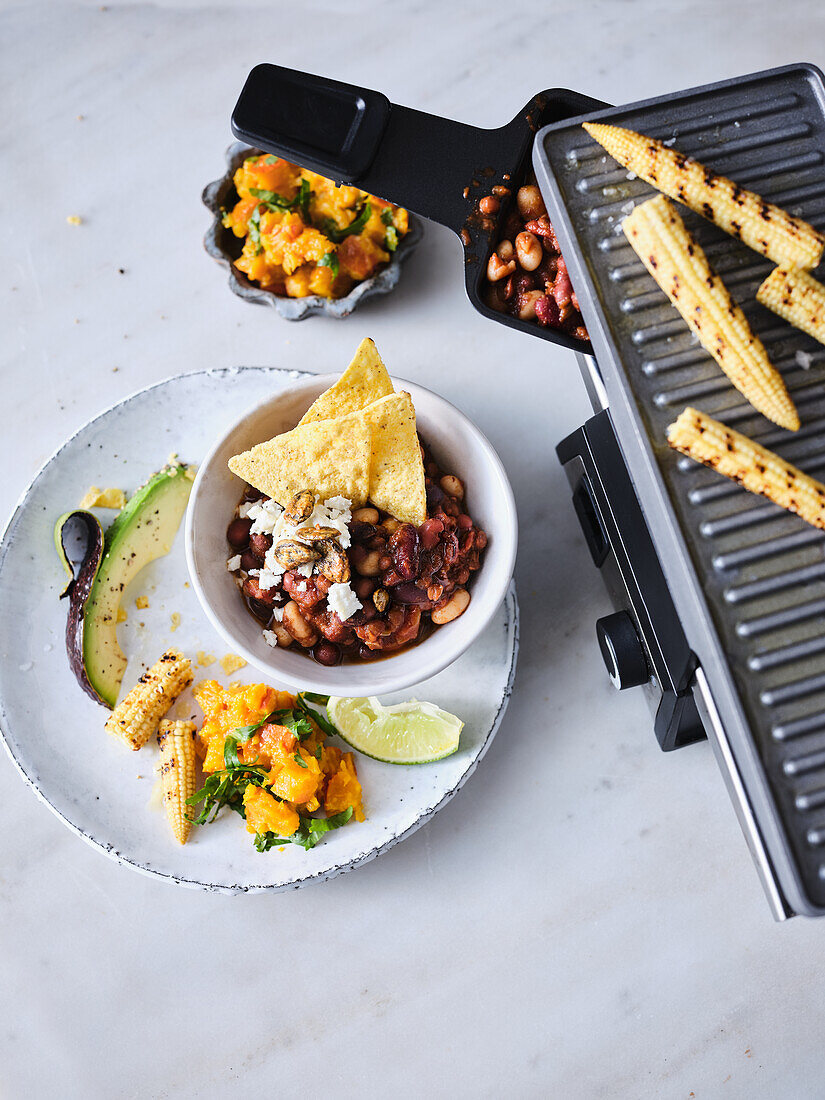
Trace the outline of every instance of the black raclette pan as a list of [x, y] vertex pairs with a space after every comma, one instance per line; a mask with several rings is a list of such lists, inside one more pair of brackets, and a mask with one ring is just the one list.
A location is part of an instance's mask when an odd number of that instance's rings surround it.
[[[483, 294], [487, 262], [501, 235], [499, 229], [509, 212], [517, 188], [529, 171], [535, 133], [546, 125], [607, 106], [601, 101], [567, 89], [550, 89], [535, 95], [509, 123], [497, 129], [483, 129], [391, 103], [382, 93], [271, 64], [260, 64], [251, 70], [231, 117], [233, 134], [251, 146], [275, 154], [341, 182], [347, 182], [454, 230], [465, 246], [465, 288], [473, 307], [486, 317], [574, 351], [591, 354], [591, 345], [562, 331], [497, 312], [486, 304]], [[512, 192], [493, 218], [480, 215], [477, 203], [496, 186], [505, 186]]]

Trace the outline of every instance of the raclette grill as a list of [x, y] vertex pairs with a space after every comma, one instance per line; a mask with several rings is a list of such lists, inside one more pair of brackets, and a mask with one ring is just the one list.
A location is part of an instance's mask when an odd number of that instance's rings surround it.
[[[642, 686], [651, 700], [657, 740], [668, 751], [709, 735], [776, 916], [825, 915], [825, 533], [674, 452], [665, 443], [666, 426], [692, 403], [822, 479], [825, 472], [825, 349], [755, 304], [755, 289], [771, 269], [770, 262], [687, 210], [682, 215], [780, 369], [799, 410], [803, 427], [793, 434], [771, 425], [745, 402], [673, 310], [624, 239], [620, 222], [636, 203], [657, 192], [616, 164], [580, 127], [583, 119], [603, 119], [663, 140], [821, 228], [825, 227], [825, 89], [821, 72], [811, 66], [793, 65], [615, 109], [564, 89], [543, 92], [505, 128], [485, 131], [393, 105], [380, 94], [268, 65], [253, 69], [232, 117], [238, 137], [447, 224], [463, 237], [467, 292], [476, 309], [493, 319], [576, 350], [596, 415], [557, 447], [590, 552], [617, 609], [596, 625], [602, 654], [616, 687]], [[527, 172], [531, 150], [533, 166], [590, 334], [592, 349], [564, 334], [495, 312], [483, 303], [484, 274], [507, 207], [494, 220], [479, 217], [477, 201], [499, 183], [516, 188]]]

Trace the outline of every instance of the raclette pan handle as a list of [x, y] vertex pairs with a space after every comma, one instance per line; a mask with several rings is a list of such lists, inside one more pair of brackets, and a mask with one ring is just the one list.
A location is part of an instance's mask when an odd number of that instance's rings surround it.
[[382, 93], [271, 64], [260, 64], [251, 70], [231, 117], [232, 133], [251, 146], [277, 155], [340, 182], [347, 182], [461, 233], [468, 221], [468, 196], [486, 180], [490, 184], [509, 181], [509, 174], [515, 172], [533, 138], [543, 102], [538, 96], [507, 125], [498, 129], [482, 129], [391, 103]]

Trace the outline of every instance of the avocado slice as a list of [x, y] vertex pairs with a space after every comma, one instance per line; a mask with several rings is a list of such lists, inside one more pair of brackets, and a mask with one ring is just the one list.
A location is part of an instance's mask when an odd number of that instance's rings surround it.
[[70, 610], [82, 623], [82, 629], [67, 632], [67, 646], [73, 671], [84, 690], [110, 709], [115, 707], [127, 660], [117, 640], [117, 617], [123, 592], [144, 566], [169, 552], [186, 508], [192, 485], [192, 471], [178, 462], [172, 462], [154, 475], [134, 494], [106, 532], [102, 558], [87, 592], [79, 585], [69, 586], [70, 600], [82, 600], [82, 615], [70, 604]]

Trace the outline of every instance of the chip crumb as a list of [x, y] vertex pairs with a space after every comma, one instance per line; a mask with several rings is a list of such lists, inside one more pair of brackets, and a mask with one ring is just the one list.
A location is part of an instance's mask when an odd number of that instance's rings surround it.
[[24, 672], [30, 671], [33, 667], [33, 662], [29, 661], [19, 665], [19, 671]]
[[241, 681], [231, 682], [227, 689], [231, 694], [237, 693], [243, 690], [245, 686]]
[[177, 630], [181, 623], [181, 617], [180, 613], [173, 612], [170, 617], [170, 628], [172, 632]]
[[216, 662], [216, 658], [213, 654], [202, 651], [197, 651], [197, 662], [199, 666], [207, 667]]
[[136, 598], [135, 603], [136, 608], [141, 609], [148, 609], [150, 605], [148, 597], [144, 596], [140, 596]]
[[85, 509], [97, 507], [121, 510], [126, 502], [126, 495], [122, 489], [113, 488], [101, 489], [93, 484], [87, 492], [81, 501], [79, 507]]
[[125, 609], [119, 606], [118, 608], [116, 619], [116, 623], [119, 623], [127, 621], [127, 613]]
[[230, 675], [247, 665], [247, 661], [236, 654], [229, 653], [220, 659], [220, 664], [226, 675]]
[[83, 219], [78, 215], [70, 215], [66, 217], [67, 224], [74, 226], [78, 226], [83, 224]]
[[190, 586], [190, 584], [187, 580], [186, 582], [185, 580], [184, 585], [185, 588], [189, 588]]

